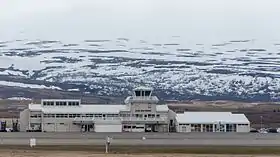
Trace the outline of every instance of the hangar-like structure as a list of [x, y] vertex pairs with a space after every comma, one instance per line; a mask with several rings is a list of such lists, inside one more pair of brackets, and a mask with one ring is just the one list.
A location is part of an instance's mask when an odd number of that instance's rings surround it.
[[234, 114], [230, 112], [185, 112], [182, 114], [177, 114], [176, 119], [177, 124], [176, 127], [178, 132], [250, 132], [250, 123], [246, 116], [243, 114]]
[[[29, 104], [28, 108], [24, 110], [20, 113], [20, 131], [61, 132], [175, 132], [203, 132], [222, 132], [249, 132], [250, 128], [250, 123], [244, 114], [234, 114], [227, 112], [186, 112], [182, 114], [177, 114], [168, 108], [167, 104], [159, 104], [159, 99], [153, 95], [153, 89], [148, 87], [138, 87], [133, 90], [133, 94], [125, 99], [124, 104], [119, 105], [97, 104], [82, 104], [81, 100], [73, 99], [42, 99], [40, 104]], [[223, 130], [217, 131], [217, 127], [218, 127], [225, 126]], [[237, 129], [229, 129], [231, 126]]]

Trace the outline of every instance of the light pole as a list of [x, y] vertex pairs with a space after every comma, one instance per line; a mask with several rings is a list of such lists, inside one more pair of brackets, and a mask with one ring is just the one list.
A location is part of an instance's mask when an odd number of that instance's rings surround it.
[[263, 127], [263, 116], [260, 116], [261, 124], [261, 130]]

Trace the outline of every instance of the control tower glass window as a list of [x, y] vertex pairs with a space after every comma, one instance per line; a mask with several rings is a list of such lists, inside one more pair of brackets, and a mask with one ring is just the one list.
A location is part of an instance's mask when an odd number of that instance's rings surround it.
[[150, 96], [151, 91], [145, 91], [145, 96]]
[[141, 96], [141, 92], [139, 91], [135, 91], [135, 95], [137, 96]]

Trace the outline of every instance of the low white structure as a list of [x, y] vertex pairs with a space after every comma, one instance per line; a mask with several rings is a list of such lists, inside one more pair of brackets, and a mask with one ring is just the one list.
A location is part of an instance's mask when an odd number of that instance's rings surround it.
[[230, 112], [185, 112], [182, 114], [177, 114], [176, 119], [176, 127], [177, 132], [249, 132], [250, 130], [250, 123], [246, 116], [243, 114], [234, 114]]
[[157, 97], [152, 95], [153, 90], [151, 88], [143, 87], [135, 88], [132, 96], [127, 97], [124, 105], [110, 105], [106, 104], [102, 105], [90, 104], [81, 104], [81, 100], [61, 99], [43, 99], [40, 104], [29, 104], [28, 108], [20, 113], [20, 131], [31, 131], [54, 132], [76, 132], [80, 131], [87, 132], [168, 132], [171, 126], [175, 127], [175, 122], [174, 124], [176, 114], [169, 109], [167, 105], [159, 105]]
[[250, 123], [244, 114], [233, 114], [229, 112], [186, 112], [183, 114], [177, 114], [168, 108], [166, 104], [162, 105], [158, 104], [159, 101], [157, 97], [152, 95], [153, 91], [151, 88], [144, 87], [140, 87], [133, 90], [133, 95], [127, 97], [122, 105], [113, 105], [103, 104], [99, 105], [93, 104], [82, 104], [81, 100], [71, 99], [42, 99], [40, 104], [29, 104], [28, 108], [20, 113], [20, 131], [31, 131], [54, 132], [175, 132], [173, 131], [182, 132], [250, 132]]

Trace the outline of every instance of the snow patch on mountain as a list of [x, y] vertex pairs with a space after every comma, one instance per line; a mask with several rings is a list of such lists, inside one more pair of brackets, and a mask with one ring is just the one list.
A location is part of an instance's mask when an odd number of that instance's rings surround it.
[[4, 86], [17, 87], [28, 88], [43, 89], [48, 89], [61, 90], [61, 88], [53, 86], [48, 87], [44, 85], [28, 84], [16, 82], [2, 81], [0, 81], [0, 85]]
[[87, 40], [75, 43], [65, 43], [62, 41], [48, 41], [40, 40], [36, 41], [22, 40], [3, 42], [0, 51], [0, 75], [5, 76], [13, 76], [26, 79], [31, 81], [44, 81], [55, 84], [59, 83], [65, 85], [71, 84], [73, 85], [60, 87], [57, 85], [50, 86], [35, 84], [21, 83], [20, 78], [18, 82], [0, 81], [1, 85], [22, 87], [27, 88], [41, 88], [71, 91], [89, 93], [94, 93], [98, 95], [121, 95], [129, 91], [130, 88], [139, 85], [149, 85], [159, 90], [161, 94], [171, 99], [175, 96], [179, 99], [204, 98], [255, 100], [270, 100], [275, 101], [280, 100], [280, 68], [279, 57], [280, 53], [278, 45], [272, 42], [255, 40], [236, 40], [226, 41], [219, 43], [210, 43], [204, 44], [188, 42], [178, 36], [175, 40], [167, 42], [159, 40], [155, 42], [141, 40], [139, 41], [123, 38], [108, 40]]

